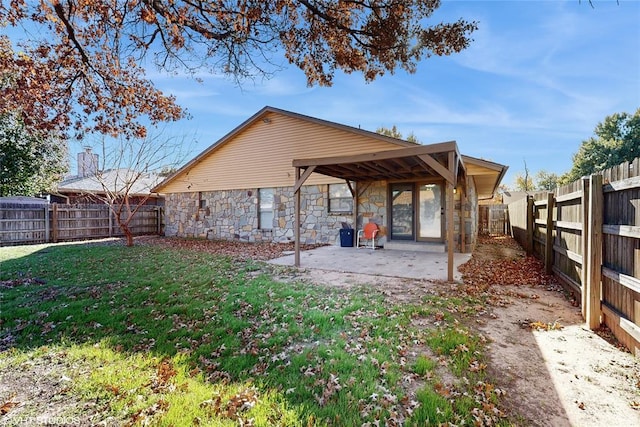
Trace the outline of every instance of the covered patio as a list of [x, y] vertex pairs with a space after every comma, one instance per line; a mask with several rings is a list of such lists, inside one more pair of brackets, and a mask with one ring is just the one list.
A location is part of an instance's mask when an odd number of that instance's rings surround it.
[[[300, 255], [300, 262], [306, 268], [347, 273], [366, 274], [376, 276], [393, 277], [434, 281], [448, 281], [448, 255], [444, 253], [430, 253], [400, 250], [370, 249], [359, 249], [351, 247], [324, 246], [311, 250], [303, 251]], [[455, 253], [453, 259], [453, 281], [461, 281], [462, 277], [457, 268], [469, 260], [472, 254]], [[293, 253], [285, 256], [268, 261], [268, 263], [287, 266], [293, 266], [295, 262]]]
[[[295, 196], [295, 212], [294, 231], [295, 247], [293, 265], [301, 266], [300, 241], [301, 209], [301, 188], [313, 172], [345, 180], [354, 199], [354, 225], [357, 221], [358, 198], [367, 186], [376, 181], [399, 182], [411, 182], [436, 178], [445, 180], [445, 207], [446, 229], [445, 240], [447, 248], [446, 258], [442, 261], [446, 264], [446, 280], [451, 282], [455, 281], [454, 232], [454, 191], [460, 191], [463, 204], [467, 193], [467, 172], [455, 141], [355, 155], [307, 159], [294, 159], [292, 163], [296, 170], [294, 190]], [[376, 264], [389, 266], [403, 258], [402, 254], [390, 255], [392, 251], [377, 252], [371, 251], [370, 257], [389, 257], [384, 264], [381, 260]], [[429, 265], [435, 254], [429, 253], [417, 253], [414, 264]], [[346, 260], [355, 262], [353, 250]], [[312, 255], [307, 255], [304, 262], [311, 262]], [[464, 242], [464, 226], [461, 226], [462, 240]], [[352, 187], [352, 182], [357, 183], [356, 188]], [[391, 256], [398, 258], [393, 262]]]

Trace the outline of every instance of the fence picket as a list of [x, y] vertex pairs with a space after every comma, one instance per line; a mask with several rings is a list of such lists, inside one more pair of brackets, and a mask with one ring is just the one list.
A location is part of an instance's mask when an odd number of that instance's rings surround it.
[[[80, 205], [46, 204], [0, 203], [0, 246], [16, 245], [91, 239], [118, 236], [123, 236], [122, 232], [114, 222], [108, 206], [104, 205]], [[148, 234], [161, 234], [162, 226], [161, 206], [142, 206], [130, 223], [130, 227], [135, 235]]]

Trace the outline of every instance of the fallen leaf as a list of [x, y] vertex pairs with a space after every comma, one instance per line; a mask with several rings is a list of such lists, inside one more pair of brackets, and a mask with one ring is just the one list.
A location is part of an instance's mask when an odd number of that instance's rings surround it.
[[19, 405], [19, 403], [14, 400], [16, 396], [15, 392], [14, 394], [10, 395], [9, 399], [3, 403], [0, 407], [0, 415], [4, 415], [11, 411], [13, 408]]

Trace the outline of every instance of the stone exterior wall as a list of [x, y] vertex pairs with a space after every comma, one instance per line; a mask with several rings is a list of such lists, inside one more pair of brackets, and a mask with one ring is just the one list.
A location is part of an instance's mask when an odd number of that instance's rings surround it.
[[362, 229], [367, 222], [375, 222], [380, 228], [378, 243], [382, 245], [386, 242], [387, 231], [388, 227], [388, 210], [387, 206], [388, 188], [388, 183], [385, 181], [372, 182], [363, 192], [358, 199], [358, 206], [357, 229]]
[[[293, 187], [280, 187], [274, 189], [274, 221], [270, 230], [265, 227], [260, 228], [258, 222], [258, 189], [251, 189], [205, 192], [176, 193], [167, 195], [165, 201], [165, 235], [171, 236], [205, 238], [215, 240], [239, 240], [251, 242], [268, 241], [281, 242], [294, 241], [293, 221], [295, 216]], [[360, 229], [369, 221], [375, 222], [382, 228], [380, 244], [385, 244], [388, 225], [388, 185], [386, 181], [379, 181], [371, 184], [363, 191], [358, 200], [358, 210], [357, 225], [353, 226], [353, 214], [337, 215], [328, 212], [328, 190], [327, 185], [302, 186], [301, 203], [301, 242], [339, 244], [339, 231], [342, 222], [346, 222], [356, 229]], [[461, 213], [460, 192], [454, 195], [455, 202], [454, 219], [454, 239], [456, 252], [461, 250], [460, 215], [465, 215], [465, 252], [473, 251], [478, 232], [477, 220], [478, 216], [477, 199], [473, 179], [469, 179], [466, 202]], [[199, 208], [200, 200], [204, 200], [204, 208]]]
[[[215, 240], [239, 240], [251, 242], [264, 241], [284, 242], [293, 241], [294, 236], [293, 221], [295, 216], [293, 187], [280, 187], [274, 189], [274, 220], [270, 229], [266, 226], [258, 224], [258, 189], [229, 190], [225, 191], [177, 193], [167, 195], [165, 213], [165, 235], [170, 236], [205, 238]], [[338, 215], [328, 213], [328, 190], [327, 185], [302, 186], [301, 201], [301, 242], [306, 243], [335, 243], [339, 241], [339, 231], [342, 222], [352, 223], [352, 216]], [[199, 208], [200, 200], [204, 200], [204, 208]]]

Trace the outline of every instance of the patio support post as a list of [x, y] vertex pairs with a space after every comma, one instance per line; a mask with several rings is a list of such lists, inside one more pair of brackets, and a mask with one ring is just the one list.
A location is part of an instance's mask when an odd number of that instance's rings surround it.
[[295, 247], [295, 255], [294, 263], [296, 267], [300, 267], [300, 221], [301, 217], [300, 213], [301, 205], [301, 185], [298, 185], [301, 176], [299, 167], [296, 167], [295, 207], [294, 231]]
[[[447, 279], [449, 282], [453, 282], [454, 276], [454, 200], [454, 185], [452, 181], [447, 180], [446, 191], [446, 199], [447, 207], [446, 205], [447, 229], [446, 233], [447, 235], [447, 247], [448, 251], [447, 268]], [[453, 176], [455, 169], [455, 163], [456, 159], [454, 151], [449, 151], [448, 156], [448, 167], [449, 171]]]
[[359, 201], [358, 192], [358, 185], [356, 182], [356, 188], [354, 189], [353, 196], [353, 225], [354, 233], [357, 232], [358, 224], [357, 226], [358, 210], [358, 205]]
[[301, 188], [304, 183], [315, 170], [316, 166], [308, 166], [302, 175], [300, 171], [300, 167], [296, 166], [294, 190], [295, 197], [294, 198], [294, 208], [295, 212], [294, 223], [294, 241], [295, 248], [294, 263], [296, 267], [300, 267], [300, 234], [301, 212]]
[[466, 189], [467, 187], [465, 183], [465, 187], [460, 190], [460, 253], [466, 253]]

